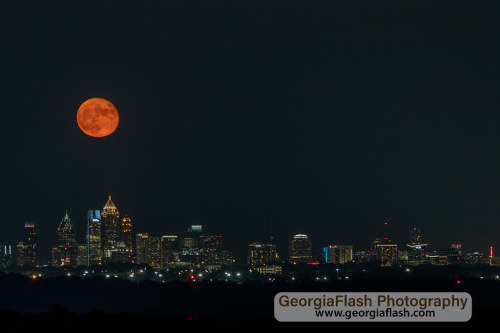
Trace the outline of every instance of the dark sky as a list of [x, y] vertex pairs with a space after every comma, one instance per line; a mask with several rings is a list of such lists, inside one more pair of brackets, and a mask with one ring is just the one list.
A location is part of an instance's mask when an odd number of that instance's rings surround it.
[[[0, 10], [0, 95], [1, 129], [0, 243], [15, 243], [21, 240], [25, 220], [32, 220], [39, 230], [43, 251], [47, 251], [66, 208], [78, 226], [82, 242], [86, 209], [103, 207], [110, 192], [120, 212], [132, 216], [135, 231], [159, 235], [184, 230], [191, 223], [202, 223], [207, 230], [222, 233], [231, 249], [243, 260], [247, 242], [264, 238], [266, 209], [271, 233], [275, 235], [285, 258], [287, 241], [294, 233], [307, 233], [317, 246], [333, 243], [351, 243], [358, 249], [369, 245], [386, 219], [390, 222], [391, 238], [402, 244], [410, 227], [420, 226], [435, 250], [457, 241], [470, 250], [500, 244], [500, 89], [500, 53], [499, 2], [431, 1], [173, 1], [110, 1], [58, 2], [20, 1], [2, 2]], [[110, 137], [96, 139], [82, 134], [76, 123], [76, 111], [82, 102], [94, 96], [109, 99], [120, 111], [120, 126]]]

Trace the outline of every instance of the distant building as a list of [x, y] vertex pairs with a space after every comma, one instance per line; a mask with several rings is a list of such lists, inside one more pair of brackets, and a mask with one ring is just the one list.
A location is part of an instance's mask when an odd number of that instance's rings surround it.
[[101, 238], [102, 234], [101, 229], [101, 214], [100, 210], [89, 210], [87, 213], [87, 239], [86, 237], [87, 245], [87, 265], [89, 266], [102, 264], [102, 245]]
[[386, 238], [382, 239], [377, 238], [374, 242], [374, 247], [376, 259], [380, 264], [382, 266], [392, 266], [398, 264], [398, 246], [390, 240]]
[[13, 255], [12, 246], [10, 245], [0, 245], [0, 267], [5, 268], [10, 266], [14, 264], [14, 259]]
[[344, 264], [353, 261], [353, 249], [352, 245], [332, 245], [326, 246], [323, 250], [325, 254], [325, 262], [331, 264]]
[[248, 258], [247, 262], [250, 266], [255, 267], [262, 266], [266, 265], [270, 263], [277, 263], [279, 260], [279, 256], [276, 244], [254, 242], [249, 244], [248, 249]]
[[27, 222], [24, 227], [24, 240], [22, 243], [22, 256], [21, 254], [22, 265], [35, 266], [37, 265], [38, 255], [38, 238], [35, 226], [32, 222]]
[[108, 200], [105, 205], [101, 212], [102, 219], [101, 224], [102, 239], [101, 237], [103, 252], [103, 263], [113, 262], [113, 251], [119, 251], [117, 244], [120, 240], [121, 228], [121, 222], [119, 219], [119, 212], [116, 207], [111, 198], [111, 195], [108, 195]]
[[312, 243], [308, 236], [304, 234], [296, 234], [289, 242], [289, 259], [290, 263], [296, 264], [301, 263], [308, 263], [313, 260], [312, 251]]
[[353, 262], [357, 264], [364, 264], [370, 262], [374, 260], [375, 255], [371, 253], [371, 250], [363, 250], [361, 251], [357, 251], [353, 253]]
[[148, 247], [149, 235], [146, 233], [138, 233], [136, 236], [136, 259], [135, 263], [140, 264], [147, 264], [149, 260], [148, 257]]
[[428, 259], [428, 243], [425, 243], [422, 238], [422, 233], [420, 228], [415, 227], [409, 230], [409, 239], [407, 245], [407, 253], [408, 251], [407, 259], [407, 263], [411, 265], [419, 265], [425, 263], [427, 263]]
[[472, 252], [470, 252], [465, 254], [464, 259], [466, 264], [473, 265], [488, 264], [488, 260], [487, 259], [484, 255], [483, 253], [476, 251]]
[[134, 257], [133, 252], [133, 245], [132, 226], [132, 222], [131, 218], [126, 215], [122, 218], [121, 223], [121, 242], [123, 242], [126, 248], [128, 262], [132, 262]]
[[88, 262], [87, 253], [88, 253], [87, 248], [87, 244], [78, 244], [77, 247], [77, 256], [76, 260], [77, 262], [77, 266], [87, 266]]
[[136, 264], [147, 264], [155, 269], [159, 270], [162, 269], [161, 252], [161, 237], [150, 236], [146, 233], [138, 233], [136, 236]]
[[191, 225], [186, 232], [183, 233], [180, 240], [180, 262], [188, 263], [191, 268], [200, 268], [201, 266], [202, 259], [200, 255], [201, 244], [203, 236], [202, 232], [203, 230], [201, 225]]
[[180, 257], [178, 239], [178, 235], [163, 235], [161, 238], [161, 255], [162, 269], [167, 270], [175, 265], [175, 263], [180, 261]]
[[452, 244], [447, 248], [443, 248], [438, 251], [432, 251], [434, 252], [428, 255], [429, 259], [428, 260], [430, 264], [443, 266], [444, 265], [457, 264], [465, 262], [461, 251], [461, 244]]
[[67, 212], [61, 221], [57, 229], [57, 245], [52, 247], [51, 256], [51, 264], [56, 267], [63, 266], [70, 266], [74, 267], [77, 266], [77, 251], [76, 232], [75, 227]]
[[260, 266], [253, 268], [259, 273], [265, 275], [277, 275], [282, 274], [283, 269], [282, 265], [278, 264], [272, 264], [268, 265]]
[[16, 254], [16, 259], [15, 261], [17, 266], [22, 266], [26, 265], [25, 252], [25, 247], [24, 242], [20, 242], [16, 245], [16, 249], [15, 256]]

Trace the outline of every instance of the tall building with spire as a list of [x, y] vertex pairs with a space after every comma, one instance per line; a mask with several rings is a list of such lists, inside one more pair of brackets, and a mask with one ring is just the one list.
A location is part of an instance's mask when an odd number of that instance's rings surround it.
[[77, 266], [77, 249], [76, 234], [75, 227], [67, 211], [65, 215], [61, 221], [57, 230], [57, 245], [52, 248], [51, 254], [52, 264], [55, 266]]
[[118, 248], [117, 246], [120, 241], [121, 227], [121, 222], [119, 218], [119, 212], [116, 207], [111, 198], [109, 194], [108, 199], [101, 212], [102, 221], [101, 219], [101, 238], [103, 254], [103, 263], [108, 263], [113, 261], [113, 252], [117, 252]]

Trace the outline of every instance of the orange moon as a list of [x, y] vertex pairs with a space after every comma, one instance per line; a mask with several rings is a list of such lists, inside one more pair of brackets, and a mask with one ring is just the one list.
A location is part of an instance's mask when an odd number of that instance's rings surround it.
[[119, 122], [119, 115], [115, 106], [110, 102], [102, 98], [91, 98], [84, 102], [79, 108], [77, 112], [77, 122], [80, 129], [86, 134], [93, 137], [104, 137], [109, 135], [115, 131]]

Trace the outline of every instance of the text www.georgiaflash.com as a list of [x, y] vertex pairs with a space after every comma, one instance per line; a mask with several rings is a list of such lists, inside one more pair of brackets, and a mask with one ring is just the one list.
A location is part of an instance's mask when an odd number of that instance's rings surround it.
[[435, 310], [413, 310], [411, 311], [405, 308], [397, 310], [390, 308], [386, 308], [383, 310], [377, 309], [371, 310], [315, 310], [316, 317], [321, 318], [343, 318], [348, 320], [352, 318], [367, 318], [371, 319], [382, 318], [411, 318], [418, 317], [431, 318], [435, 317]]

